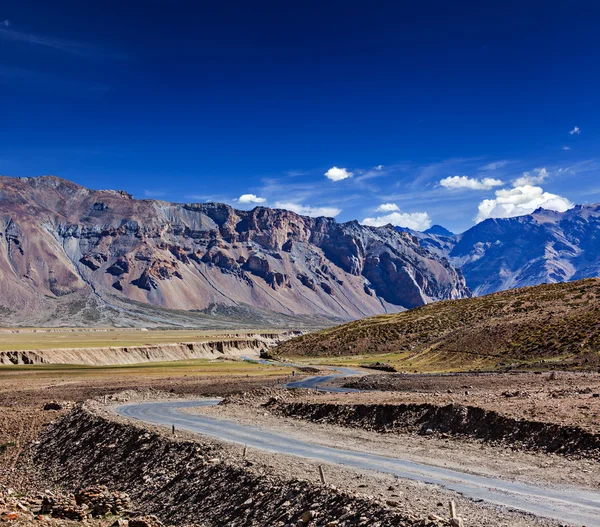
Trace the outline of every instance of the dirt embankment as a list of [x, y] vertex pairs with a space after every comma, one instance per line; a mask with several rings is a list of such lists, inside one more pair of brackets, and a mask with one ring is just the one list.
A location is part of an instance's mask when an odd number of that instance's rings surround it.
[[[452, 404], [477, 407], [489, 411], [494, 411], [513, 419], [579, 427], [589, 432], [600, 434], [600, 374], [588, 372], [553, 372], [546, 373], [523, 373], [424, 375], [387, 374], [371, 375], [349, 379], [344, 382], [344, 387], [364, 390], [359, 394], [355, 395], [352, 402], [356, 404], [421, 404], [425, 403], [441, 406]], [[342, 398], [333, 397], [326, 402], [347, 403]]]
[[298, 331], [284, 333], [268, 333], [224, 336], [223, 338], [198, 342], [191, 342], [120, 347], [75, 348], [9, 351], [0, 351], [0, 364], [74, 364], [97, 365], [128, 364], [209, 358], [213, 359], [223, 356], [257, 355], [263, 350], [267, 349], [298, 335]]
[[426, 435], [440, 434], [462, 438], [471, 438], [504, 445], [519, 449], [537, 451], [597, 459], [600, 454], [600, 434], [595, 434], [576, 426], [564, 426], [556, 424], [510, 418], [499, 413], [472, 406], [456, 404], [443, 405], [425, 404], [338, 404], [295, 401], [281, 401], [274, 397], [264, 406], [276, 415], [369, 430], [386, 433], [402, 433]]
[[167, 435], [129, 424], [106, 414], [92, 406], [79, 406], [47, 429], [41, 437], [35, 460], [38, 467], [56, 484], [69, 488], [94, 484], [103, 484], [128, 493], [139, 510], [159, 516], [164, 521], [175, 524], [187, 524], [199, 522], [206, 526], [289, 525], [339, 525], [433, 526], [449, 524], [444, 520], [417, 520], [396, 512], [374, 499], [342, 492], [331, 486], [323, 486], [295, 479], [286, 479], [270, 474], [231, 454], [227, 448], [208, 442], [172, 438]]

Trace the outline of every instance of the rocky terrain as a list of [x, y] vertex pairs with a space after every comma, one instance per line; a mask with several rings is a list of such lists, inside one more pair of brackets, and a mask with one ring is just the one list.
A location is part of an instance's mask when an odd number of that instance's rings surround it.
[[287, 211], [258, 207], [250, 211], [240, 211], [219, 203], [177, 204], [150, 200], [137, 200], [123, 191], [93, 191], [53, 176], [30, 178], [0, 178], [0, 314], [5, 325], [135, 325], [165, 325], [184, 319], [191, 326], [196, 316], [201, 323], [212, 317], [234, 320], [237, 328], [249, 324], [263, 324], [270, 314], [278, 326], [320, 325], [419, 306], [432, 301], [470, 296], [462, 276], [445, 260], [425, 250], [414, 237], [389, 227], [375, 228], [362, 226], [355, 222], [340, 224], [330, 218], [309, 218]]
[[370, 404], [359, 403], [303, 402], [281, 402], [274, 398], [264, 405], [276, 415], [299, 418], [321, 423], [329, 423], [347, 427], [360, 428], [386, 433], [399, 433], [429, 435], [438, 434], [445, 439], [451, 436], [470, 438], [505, 445], [509, 447], [516, 445], [521, 449], [580, 456], [596, 460], [600, 454], [600, 435], [589, 432], [577, 426], [562, 426], [553, 423], [510, 418], [496, 411], [484, 410], [480, 407], [455, 403], [446, 405], [430, 403]]
[[508, 289], [547, 283], [562, 282], [600, 276], [600, 204], [588, 205], [579, 205], [563, 213], [540, 209], [529, 215], [511, 218], [484, 220], [460, 235], [455, 235], [437, 226], [423, 233], [411, 233], [420, 239], [423, 246], [434, 253], [448, 258], [453, 265], [462, 269], [468, 285], [475, 295], [483, 295]]
[[[390, 475], [325, 464], [326, 485], [320, 481], [319, 462], [250, 448], [246, 457], [241, 445], [230, 445], [180, 431], [176, 432], [118, 418], [109, 410], [113, 404], [216, 395], [226, 396], [226, 404], [205, 408], [217, 417], [238, 420], [243, 424], [265, 426], [337, 448], [349, 448], [469, 470], [484, 466], [485, 472], [520, 479], [526, 474], [537, 481], [568, 483], [587, 488], [598, 484], [591, 460], [582, 449], [548, 454], [544, 448], [535, 449], [535, 438], [484, 437], [438, 429], [434, 418], [427, 421], [432, 433], [421, 430], [421, 417], [435, 406], [457, 405], [499, 408], [497, 421], [482, 419], [481, 431], [493, 432], [494, 424], [505, 425], [513, 417], [527, 414], [534, 403], [543, 411], [546, 398], [565, 411], [552, 413], [548, 402], [548, 415], [556, 416], [554, 424], [578, 426], [592, 432], [599, 384], [597, 375], [572, 373], [481, 376], [409, 376], [371, 375], [364, 378], [365, 387], [383, 378], [378, 388], [390, 387], [395, 392], [373, 391], [357, 394], [328, 394], [303, 390], [281, 390], [285, 377], [212, 376], [179, 368], [166, 369], [159, 376], [145, 367], [125, 376], [90, 375], [90, 370], [42, 368], [4, 368], [0, 374], [0, 495], [0, 516], [14, 527], [42, 522], [50, 527], [73, 527], [85, 524], [94, 527], [157, 527], [168, 525], [207, 527], [222, 525], [286, 525], [293, 526], [376, 525], [431, 526], [456, 525], [449, 520], [448, 503], [454, 498], [466, 526], [553, 526], [557, 523], [479, 504], [439, 487], [402, 479]], [[375, 411], [376, 421], [356, 407], [398, 408], [403, 404], [431, 408], [409, 419], [399, 413], [386, 431], [378, 427], [378, 420], [395, 411]], [[76, 503], [82, 493], [102, 497], [98, 503], [132, 500], [123, 510], [103, 516], [90, 511], [108, 508]], [[315, 408], [340, 408], [313, 420]], [[43, 498], [49, 498], [45, 514], [40, 514]], [[83, 406], [73, 401], [96, 398]], [[274, 366], [261, 365], [264, 376]], [[579, 407], [590, 406], [590, 415]], [[562, 423], [564, 415], [573, 420]], [[63, 518], [65, 510], [73, 519]]]
[[273, 352], [281, 356], [305, 355], [330, 357], [388, 353], [399, 354], [400, 366], [442, 371], [473, 368], [493, 369], [515, 367], [598, 369], [600, 362], [600, 278], [581, 281], [531, 287], [463, 300], [440, 302], [401, 313], [369, 318], [295, 338], [278, 346]]
[[93, 486], [87, 488], [79, 489], [72, 493], [46, 491], [39, 493], [20, 494], [9, 488], [5, 489], [0, 487], [0, 521], [8, 523], [13, 527], [17, 527], [41, 523], [50, 527], [71, 527], [87, 525], [95, 527], [107, 527], [111, 525], [118, 527], [163, 527], [162, 522], [153, 516], [139, 514], [132, 510], [130, 497], [125, 493], [116, 491], [110, 491], [106, 486]]
[[257, 409], [259, 413], [266, 410], [273, 415], [378, 432], [383, 434], [414, 435], [459, 440], [472, 440], [521, 451], [545, 452], [572, 458], [584, 458], [595, 461], [600, 453], [600, 373], [553, 372], [542, 373], [414, 375], [408, 374], [374, 374], [331, 381], [332, 385], [361, 390], [363, 393], [331, 393], [303, 390], [278, 391], [271, 388], [226, 396], [220, 406], [244, 406]]
[[54, 481], [68, 487], [99, 483], [126, 493], [143, 514], [155, 514], [165, 522], [179, 524], [198, 522], [208, 526], [232, 525], [313, 526], [434, 526], [455, 525], [451, 521], [434, 514], [422, 519], [394, 510], [396, 506], [390, 499], [386, 502], [365, 496], [349, 494], [327, 485], [317, 485], [307, 481], [281, 478], [232, 453], [230, 449], [206, 441], [169, 438], [164, 434], [128, 424], [107, 416], [89, 406], [79, 406], [48, 429], [41, 435], [34, 462], [49, 474]]

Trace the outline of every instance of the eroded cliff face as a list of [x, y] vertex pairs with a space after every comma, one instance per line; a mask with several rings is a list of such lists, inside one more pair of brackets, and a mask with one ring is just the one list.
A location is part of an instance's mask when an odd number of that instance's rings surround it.
[[244, 306], [290, 315], [316, 315], [346, 320], [418, 306], [434, 300], [459, 298], [470, 295], [462, 276], [445, 260], [423, 249], [415, 238], [390, 227], [372, 228], [353, 222], [341, 224], [330, 218], [307, 218], [288, 211], [259, 207], [249, 211], [239, 211], [223, 204], [177, 204], [147, 200], [136, 200], [124, 192], [90, 190], [61, 179], [49, 176], [37, 178], [0, 178], [0, 277], [3, 287], [0, 303], [6, 314], [39, 309], [50, 300], [88, 292], [94, 302], [114, 306], [125, 300], [177, 310], [203, 310], [219, 306], [239, 307]]
[[140, 363], [185, 360], [205, 358], [212, 359], [243, 356], [258, 357], [260, 353], [289, 339], [300, 334], [300, 332], [284, 332], [280, 333], [268, 333], [224, 336], [217, 339], [194, 342], [188, 342], [135, 346], [120, 346], [81, 348], [64, 348], [33, 350], [0, 351], [0, 364], [12, 365], [27, 364], [72, 364], [95, 365], [135, 364]]

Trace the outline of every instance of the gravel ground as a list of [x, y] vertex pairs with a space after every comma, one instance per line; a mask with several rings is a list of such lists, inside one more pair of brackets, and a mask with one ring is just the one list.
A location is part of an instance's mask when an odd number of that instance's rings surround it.
[[[299, 439], [333, 447], [380, 454], [485, 475], [554, 486], [568, 484], [598, 489], [600, 485], [600, 476], [595, 469], [597, 463], [586, 461], [571, 461], [555, 456], [528, 454], [490, 447], [476, 442], [454, 441], [446, 439], [412, 436], [393, 436], [320, 424], [273, 416], [259, 404], [269, 397], [265, 394], [250, 403], [251, 397], [238, 398], [239, 402], [188, 410], [212, 416], [229, 419], [243, 424], [263, 426], [289, 434]], [[438, 487], [400, 479], [380, 473], [356, 471], [332, 465], [325, 470], [333, 485], [355, 492], [367, 492], [372, 495], [389, 497], [393, 494], [400, 495], [408, 508], [425, 514], [429, 511], [444, 510], [449, 499], [457, 499], [467, 525], [496, 526], [557, 525], [552, 522], [475, 503]], [[277, 472], [318, 480], [318, 464], [291, 456], [274, 455], [254, 451], [251, 455]], [[316, 394], [311, 396], [325, 400], [330, 395]], [[292, 398], [299, 398], [299, 394], [292, 394]]]
[[[281, 383], [284, 378], [234, 376], [214, 378], [202, 377], [180, 377], [146, 378], [142, 375], [122, 380], [113, 380], [109, 378], [88, 380], [45, 374], [41, 369], [37, 375], [28, 374], [25, 379], [18, 371], [12, 374], [4, 374], [0, 384], [0, 484], [26, 492], [32, 489], [35, 484], [31, 479], [31, 472], [28, 466], [32, 444], [47, 425], [68, 411], [75, 401], [86, 400], [95, 397], [101, 398], [117, 393], [142, 391], [147, 396], [156, 397], [156, 390], [175, 396], [222, 396], [262, 386], [273, 386]], [[61, 410], [44, 410], [44, 406], [49, 402], [60, 402]]]
[[[493, 410], [510, 417], [567, 425], [578, 426], [595, 433], [600, 433], [600, 373], [551, 372], [542, 374], [522, 373], [431, 375], [375, 374], [339, 382], [347, 387], [356, 388], [369, 391], [353, 396], [353, 403], [430, 403], [440, 405], [455, 403], [477, 406], [487, 410]], [[331, 401], [347, 401], [343, 396], [336, 398], [332, 396]]]
[[[476, 441], [447, 438], [384, 434], [273, 416], [261, 405], [274, 394], [283, 394], [276, 387], [284, 378], [228, 377], [213, 378], [187, 377], [141, 378], [120, 380], [96, 379], [88, 381], [45, 377], [29, 378], [27, 384], [16, 376], [0, 386], [0, 446], [0, 483], [18, 489], [44, 486], [43, 478], [31, 481], [28, 462], [31, 446], [41, 430], [68, 410], [73, 401], [122, 393], [118, 400], [136, 400], [144, 390], [143, 398], [158, 397], [157, 389], [171, 397], [226, 396], [244, 391], [251, 395], [231, 397], [229, 403], [200, 411], [246, 424], [264, 426], [292, 434], [299, 438], [330, 446], [406, 458], [414, 461], [508, 479], [558, 486], [566, 484], [595, 489], [600, 488], [600, 473], [594, 460], [575, 460], [555, 455], [528, 453], [486, 445]], [[540, 419], [553, 418], [556, 422], [585, 426], [592, 431], [597, 431], [600, 424], [594, 420], [600, 409], [600, 400], [592, 395], [600, 391], [600, 374], [559, 373], [554, 375], [517, 374], [433, 376], [427, 375], [403, 376], [380, 374], [342, 381], [385, 390], [358, 394], [326, 394], [306, 391], [290, 393], [287, 397], [305, 401], [346, 403], [350, 402], [381, 403], [419, 402], [472, 404], [520, 417], [532, 418], [532, 410]], [[378, 473], [360, 472], [335, 465], [325, 465], [328, 483], [342, 490], [395, 502], [398, 509], [425, 517], [432, 513], [445, 516], [449, 499], [455, 499], [467, 526], [552, 526], [556, 523], [475, 503], [436, 486], [421, 484]], [[318, 464], [292, 456], [275, 455], [249, 449], [247, 459], [260, 470], [283, 477], [297, 478], [319, 483]], [[43, 405], [51, 401], [63, 401], [62, 410], [43, 410]], [[241, 456], [240, 446], [225, 446], [233, 456]], [[266, 386], [258, 396], [251, 394], [254, 389]]]

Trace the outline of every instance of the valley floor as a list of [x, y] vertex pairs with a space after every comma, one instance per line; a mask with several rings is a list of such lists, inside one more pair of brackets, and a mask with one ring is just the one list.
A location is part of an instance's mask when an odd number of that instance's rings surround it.
[[[332, 381], [333, 385], [368, 390], [361, 393], [327, 393], [310, 390], [281, 390], [282, 385], [290, 380], [290, 366], [231, 360], [198, 360], [108, 367], [43, 365], [0, 367], [0, 490], [11, 488], [18, 493], [40, 493], [48, 489], [48, 478], [32, 460], [38, 441], [50, 423], [74, 410], [77, 401], [92, 399], [112, 405], [138, 400], [172, 400], [214, 396], [225, 397], [223, 404], [188, 411], [253, 426], [258, 426], [302, 441], [357, 452], [366, 452], [508, 481], [530, 483], [550, 489], [574, 488], [596, 493], [600, 490], [597, 444], [600, 409], [600, 373], [518, 373], [438, 375], [369, 374]], [[358, 469], [249, 448], [245, 462], [263, 477], [284, 481], [301, 480], [318, 488], [320, 484], [319, 463], [323, 465], [328, 487], [347, 496], [364, 496], [392, 512], [415, 521], [409, 525], [446, 525], [449, 501], [454, 499], [466, 526], [556, 526], [558, 522], [474, 501], [444, 488], [378, 472]], [[404, 428], [354, 417], [404, 407], [412, 409], [471, 408], [517, 422], [550, 424], [559, 430], [576, 429], [586, 434], [586, 441], [574, 441], [569, 450], [551, 453], [534, 442], [495, 440], [471, 434], [412, 426], [407, 418]], [[233, 460], [241, 458], [241, 446], [219, 444]], [[305, 375], [296, 367], [295, 381]], [[147, 425], [146, 430], [157, 431], [155, 427]], [[160, 432], [168, 438], [171, 431]], [[188, 518], [188, 525], [198, 518]]]

